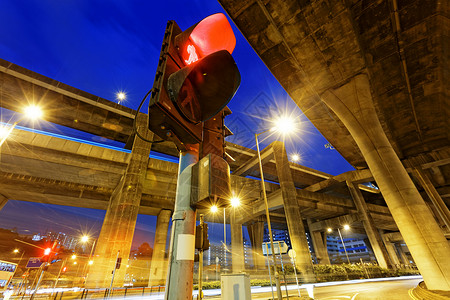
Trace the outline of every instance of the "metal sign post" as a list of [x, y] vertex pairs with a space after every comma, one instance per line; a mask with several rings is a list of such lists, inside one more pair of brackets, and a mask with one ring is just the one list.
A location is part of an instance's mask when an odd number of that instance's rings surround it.
[[293, 265], [296, 281], [298, 292], [299, 297], [301, 297], [300, 289], [299, 285], [298, 278], [296, 270], [296, 266], [295, 262], [296, 254], [295, 250], [292, 249], [288, 251], [288, 255], [291, 259], [291, 261]]

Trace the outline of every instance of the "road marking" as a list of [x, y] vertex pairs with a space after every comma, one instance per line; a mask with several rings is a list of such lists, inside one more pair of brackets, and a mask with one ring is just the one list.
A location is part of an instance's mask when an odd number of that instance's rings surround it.
[[408, 290], [408, 294], [412, 299], [416, 300], [420, 300], [420, 299], [414, 296], [413, 292], [414, 288], [410, 288], [412, 289]]
[[360, 293], [356, 293], [356, 295], [355, 293], [351, 299], [352, 300], [356, 299], [356, 296]]

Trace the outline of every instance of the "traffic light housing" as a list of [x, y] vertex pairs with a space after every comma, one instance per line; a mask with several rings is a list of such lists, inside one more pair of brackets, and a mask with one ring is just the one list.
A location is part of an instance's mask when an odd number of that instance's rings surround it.
[[196, 227], [195, 240], [195, 249], [202, 250], [208, 250], [210, 246], [209, 238], [208, 233], [208, 225], [207, 223], [203, 223], [203, 227], [202, 225], [197, 225]]
[[222, 14], [214, 14], [204, 19], [183, 32], [174, 21], [169, 21], [165, 33], [149, 105], [149, 129], [163, 139], [172, 141], [181, 149], [185, 149], [185, 144], [196, 144], [203, 141], [203, 123], [223, 110], [235, 93], [240, 83], [240, 73], [231, 55], [236, 43], [235, 37], [227, 18]]
[[122, 259], [121, 257], [118, 257], [116, 261], [115, 269], [120, 269], [121, 265]]

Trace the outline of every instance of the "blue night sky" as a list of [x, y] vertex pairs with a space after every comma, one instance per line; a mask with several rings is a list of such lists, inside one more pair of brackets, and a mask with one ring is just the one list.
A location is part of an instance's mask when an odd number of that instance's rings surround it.
[[[211, 14], [224, 11], [218, 2], [210, 0], [179, 1], [108, 0], [1, 0], [0, 5], [0, 57], [13, 63], [98, 96], [115, 102], [117, 91], [125, 91], [127, 98], [123, 105], [136, 109], [141, 99], [152, 86], [164, 31], [168, 20], [175, 20], [183, 30]], [[294, 136], [286, 140], [288, 153], [298, 153], [301, 157], [300, 164], [335, 175], [353, 169], [336, 151], [324, 147], [327, 142], [305, 117], [268, 70], [234, 25], [232, 25], [238, 41], [233, 56], [241, 72], [241, 86], [228, 106], [234, 112], [225, 122], [235, 134], [228, 140], [255, 149], [253, 134], [271, 127], [266, 117], [277, 114], [288, 114], [296, 118], [301, 128]], [[19, 209], [21, 213], [47, 207], [64, 215], [75, 215], [77, 231], [83, 228], [99, 229], [104, 212], [10, 201], [0, 213], [0, 227], [13, 228], [6, 217]], [[98, 137], [94, 137], [60, 127], [50, 126], [42, 122], [41, 129], [74, 136], [98, 142]], [[139, 216], [138, 228], [153, 235], [155, 218], [148, 216]], [[19, 116], [1, 109], [1, 121], [8, 122]], [[271, 142], [275, 136], [264, 140], [263, 146]], [[30, 228], [37, 228], [33, 224], [30, 216]], [[144, 112], [149, 104], [144, 104]]]

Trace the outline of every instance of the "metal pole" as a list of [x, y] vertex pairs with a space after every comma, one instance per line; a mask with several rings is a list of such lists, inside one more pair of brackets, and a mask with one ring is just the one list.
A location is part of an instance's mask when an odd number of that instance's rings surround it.
[[224, 270], [227, 263], [227, 254], [226, 237], [226, 209], [224, 206], [224, 213], [223, 211], [224, 215]]
[[168, 271], [166, 283], [165, 300], [188, 300], [192, 299], [193, 282], [193, 272], [195, 248], [196, 209], [192, 207], [190, 203], [191, 193], [191, 181], [192, 165], [198, 161], [198, 149], [199, 145], [186, 145], [187, 150], [180, 153], [180, 157], [175, 204], [174, 211], [172, 218], [173, 223], [172, 228], [169, 255]]
[[267, 243], [265, 244], [266, 246], [266, 250], [267, 256], [266, 254], [267, 259], [269, 274], [270, 283], [272, 296], [272, 299], [274, 299], [273, 282], [272, 283], [271, 269], [271, 265], [269, 259], [269, 251]]
[[285, 284], [286, 296], [288, 300], [289, 300], [288, 290], [287, 285], [286, 276], [282, 258], [281, 248], [280, 245], [280, 241], [278, 241], [278, 248], [280, 256], [280, 260], [283, 274], [283, 276]]
[[282, 296], [281, 292], [279, 276], [277, 269], [276, 257], [274, 253], [274, 248], [272, 232], [270, 220], [269, 210], [267, 196], [266, 194], [264, 178], [262, 164], [260, 152], [258, 140], [258, 134], [255, 134], [255, 138], [256, 142], [258, 158], [261, 178], [261, 183], [263, 194], [265, 207], [265, 211], [267, 222], [272, 253], [272, 257], [274, 266], [274, 273], [277, 290], [277, 294], [278, 300], [282, 300]]
[[[199, 270], [198, 277], [199, 275], [198, 284], [198, 299], [202, 300], [203, 298], [202, 294], [203, 270], [203, 249], [200, 249], [199, 252]], [[201, 235], [200, 240], [201, 238], [201, 245], [203, 246], [204, 241], [203, 240], [203, 227], [204, 223], [203, 214], [200, 214], [200, 221], [201, 231]]]
[[61, 273], [64, 266], [66, 265], [67, 261], [68, 258], [66, 256], [66, 258], [61, 265], [59, 272], [55, 281], [55, 283], [52, 291], [51, 296], [53, 296], [53, 293], [56, 288], [58, 280], [59, 280], [60, 276]]
[[345, 245], [343, 241], [343, 237], [342, 236], [339, 227], [338, 229], [337, 227], [338, 231], [341, 241], [342, 244], [345, 252], [348, 263], [349, 265], [350, 263], [347, 251]]
[[85, 282], [87, 281], [87, 277], [89, 272], [90, 260], [91, 262], [93, 252], [97, 239], [95, 239], [91, 248], [91, 249], [88, 261], [86, 265], [85, 266], [85, 270], [83, 272], [83, 276], [85, 273]]
[[294, 257], [291, 257], [291, 261], [293, 265], [294, 269], [294, 270], [296, 281], [298, 292], [299, 297], [301, 297], [301, 295], [299, 285], [298, 278], [296, 270], [296, 266]]
[[[43, 277], [45, 271], [44, 271], [45, 265], [43, 269], [42, 267], [42, 270], [38, 281], [36, 285], [36, 287], [33, 293], [30, 298], [30, 300], [33, 300], [37, 291], [41, 281]], [[48, 264], [46, 263], [44, 263], [44, 265]]]
[[119, 257], [120, 253], [120, 250], [118, 250], [116, 258], [114, 265], [114, 268], [112, 272], [112, 277], [110, 285], [110, 288], [108, 292], [108, 296], [109, 298], [112, 292], [114, 278], [116, 269], [117, 261]]

